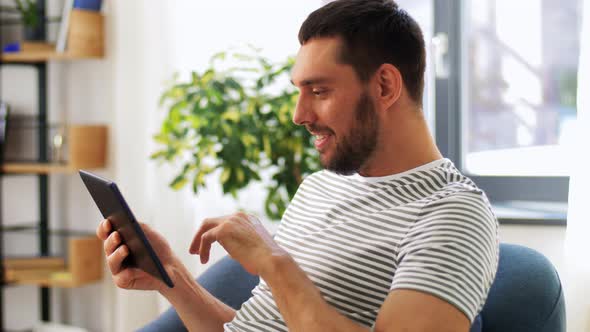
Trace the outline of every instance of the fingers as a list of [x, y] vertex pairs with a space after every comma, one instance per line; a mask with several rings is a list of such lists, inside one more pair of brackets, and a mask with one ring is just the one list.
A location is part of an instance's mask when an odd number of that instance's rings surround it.
[[[239, 212], [232, 215], [215, 218], [209, 218], [205, 219], [194, 237], [189, 249], [189, 253], [194, 254], [200, 254], [202, 263], [208, 262], [208, 260], [210, 249], [212, 243], [220, 240], [218, 239], [221, 232], [230, 228], [223, 226], [229, 226], [229, 224], [237, 224], [245, 222], [255, 225], [260, 223], [256, 216], [247, 214], [243, 212]], [[211, 231], [216, 230], [215, 233]]]
[[189, 253], [194, 254], [200, 254], [201, 243], [203, 234], [219, 225], [223, 220], [223, 218], [208, 218], [203, 221], [200, 227], [193, 239], [191, 244], [189, 248]]
[[111, 231], [112, 227], [107, 219], [102, 222], [97, 229], [97, 235], [103, 242], [103, 247], [106, 257], [107, 264], [113, 275], [118, 274], [122, 268], [122, 262], [129, 254], [129, 250], [127, 246], [122, 243], [121, 235], [116, 231]]
[[115, 275], [119, 273], [121, 271], [122, 267], [122, 263], [125, 258], [129, 255], [129, 250], [127, 246], [125, 245], [121, 245], [110, 255], [107, 258], [107, 263], [112, 274]]
[[105, 219], [99, 223], [99, 226], [97, 227], [96, 234], [99, 239], [103, 241], [107, 239], [108, 236], [112, 229], [112, 225], [108, 219]]
[[211, 247], [213, 243], [217, 241], [217, 235], [219, 231], [219, 228], [215, 228], [210, 230], [203, 234], [201, 238], [199, 250], [199, 254], [200, 258], [202, 264], [206, 264], [209, 260]]
[[107, 257], [113, 253], [121, 243], [121, 237], [118, 231], [113, 231], [107, 238], [103, 243], [104, 252]]

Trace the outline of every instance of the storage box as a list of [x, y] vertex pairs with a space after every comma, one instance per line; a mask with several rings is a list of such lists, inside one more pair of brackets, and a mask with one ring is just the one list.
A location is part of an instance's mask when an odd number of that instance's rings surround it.
[[106, 166], [107, 134], [108, 136], [107, 127], [103, 125], [76, 125], [68, 127], [67, 148], [68, 162], [67, 160], [68, 167], [77, 169], [82, 168], [90, 169], [97, 168], [102, 168]]
[[67, 40], [66, 53], [72, 56], [87, 57], [100, 57], [104, 56], [104, 16], [98, 12], [73, 8], [70, 14]]

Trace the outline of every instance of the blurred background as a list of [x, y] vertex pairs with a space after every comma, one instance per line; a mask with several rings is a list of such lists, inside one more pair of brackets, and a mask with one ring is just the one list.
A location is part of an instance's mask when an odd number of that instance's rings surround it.
[[[39, 105], [46, 104], [44, 119], [52, 148], [61, 149], [59, 138], [71, 126], [99, 126], [109, 132], [104, 142], [104, 161], [92, 166], [98, 174], [116, 180], [138, 218], [162, 232], [176, 252], [196, 276], [207, 268], [187, 252], [192, 236], [204, 218], [247, 209], [263, 217], [266, 188], [272, 181], [265, 172], [234, 197], [224, 193], [221, 169], [202, 180], [206, 186], [195, 194], [189, 184], [175, 191], [169, 187], [182, 168], [182, 161], [160, 163], [149, 158], [161, 145], [154, 138], [168, 115], [169, 107], [158, 102], [176, 72], [177, 80], [189, 82], [193, 71], [203, 74], [209, 66], [212, 55], [253, 45], [272, 63], [281, 63], [298, 51], [297, 31], [308, 14], [328, 1], [313, 0], [275, 1], [105, 0], [99, 3], [101, 50], [77, 55], [67, 45], [65, 53], [55, 53], [53, 47], [40, 62], [46, 67], [22, 65], [23, 59], [10, 60], [6, 46], [27, 39], [21, 25], [8, 8], [15, 5], [13, 0], [2, 0], [0, 43], [6, 48], [0, 68], [0, 101], [9, 105], [12, 118], [32, 118], [33, 127], [39, 126]], [[586, 143], [576, 135], [581, 109], [578, 104], [581, 79], [584, 45], [590, 36], [582, 37], [584, 0], [399, 0], [399, 5], [410, 13], [421, 25], [427, 46], [427, 70], [423, 109], [441, 151], [488, 193], [500, 222], [501, 241], [522, 244], [544, 253], [557, 268], [568, 289], [568, 262], [581, 262], [584, 249], [566, 250], [571, 222], [578, 222], [576, 233], [588, 236], [587, 211], [568, 217], [571, 175], [585, 173], [579, 169], [587, 152]], [[73, 288], [52, 287], [42, 291], [37, 285], [3, 286], [2, 321], [6, 330], [42, 329], [44, 320], [92, 331], [132, 331], [155, 317], [169, 305], [156, 294], [116, 290], [103, 265], [105, 277]], [[66, 169], [3, 170], [1, 203], [3, 228], [18, 226], [45, 216], [46, 228], [89, 235], [102, 218], [77, 176], [60, 157], [68, 156], [67, 149], [57, 160], [51, 153], [43, 161]], [[51, 254], [71, 255], [64, 236], [48, 233], [45, 245], [37, 232], [2, 232], [2, 250], [5, 256], [36, 255], [45, 248]], [[65, 9], [81, 3], [67, 0], [40, 0], [46, 17], [44, 42], [59, 43]], [[567, 294], [570, 331], [590, 331], [586, 317], [590, 315], [588, 303]], [[39, 136], [21, 131], [22, 141], [35, 151]], [[239, 59], [227, 58], [224, 66], [238, 65]], [[213, 249], [216, 259], [225, 254], [218, 246]], [[269, 229], [276, 229], [277, 223], [265, 218]], [[40, 93], [39, 81], [46, 83]]]

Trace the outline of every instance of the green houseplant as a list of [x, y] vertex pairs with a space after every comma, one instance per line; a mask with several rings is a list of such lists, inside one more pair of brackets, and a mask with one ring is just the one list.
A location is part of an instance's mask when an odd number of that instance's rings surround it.
[[20, 12], [22, 21], [24, 25], [25, 39], [28, 40], [43, 40], [43, 34], [41, 24], [42, 20], [40, 16], [40, 13], [36, 3], [32, 0], [14, 0], [16, 8]]
[[15, 14], [20, 17], [17, 19], [2, 20], [2, 24], [23, 24], [25, 40], [30, 40], [34, 41], [43, 39], [42, 24], [44, 21], [41, 16], [37, 3], [33, 0], [14, 0], [14, 7], [8, 6], [0, 6], [3, 12], [10, 14]]
[[[177, 76], [161, 96], [161, 104], [168, 110], [161, 127], [154, 138], [159, 148], [150, 158], [166, 163], [171, 163], [179, 167], [179, 172], [169, 185], [173, 188], [179, 189], [190, 183], [195, 194], [205, 186], [205, 178], [215, 172], [218, 176], [224, 192], [237, 197], [238, 192], [254, 181], [261, 181], [261, 175], [270, 176], [264, 207], [268, 217], [273, 220], [279, 219], [305, 175], [319, 169], [319, 161], [311, 140], [311, 136], [304, 127], [293, 124], [291, 119], [297, 98], [297, 90], [288, 83], [289, 73], [294, 61], [291, 57], [283, 63], [274, 64], [256, 52], [249, 54], [229, 54], [222, 52], [212, 57], [209, 67], [202, 73], [192, 72], [188, 81], [179, 81]], [[229, 58], [240, 65], [222, 69]]]
[[38, 26], [40, 22], [39, 11], [36, 4], [33, 0], [14, 0], [15, 5], [16, 9], [20, 12], [22, 21], [25, 25], [30, 27], [34, 27]]

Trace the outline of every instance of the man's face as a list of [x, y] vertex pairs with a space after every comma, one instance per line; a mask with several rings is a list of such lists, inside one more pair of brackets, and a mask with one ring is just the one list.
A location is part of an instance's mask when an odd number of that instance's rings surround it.
[[292, 71], [292, 82], [301, 90], [293, 119], [296, 124], [303, 125], [316, 137], [315, 142], [316, 149], [320, 152], [320, 159], [324, 168], [342, 174], [350, 174], [359, 170], [371, 156], [376, 147], [378, 132], [378, 120], [372, 100], [366, 88], [358, 78], [352, 66], [339, 63], [339, 58], [341, 43], [340, 38], [320, 38], [311, 40], [302, 46], [297, 56], [295, 65]]

